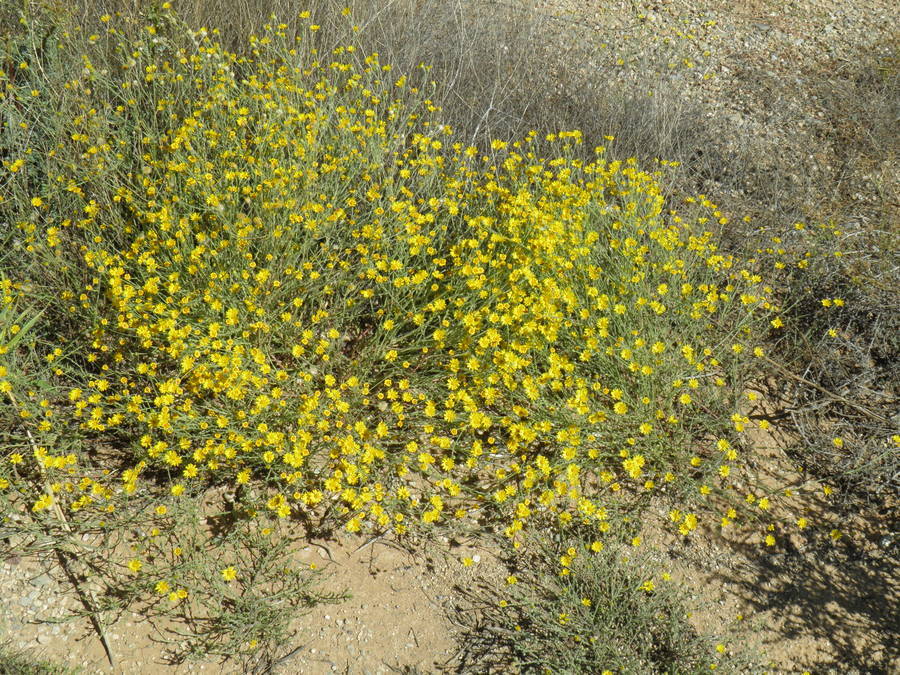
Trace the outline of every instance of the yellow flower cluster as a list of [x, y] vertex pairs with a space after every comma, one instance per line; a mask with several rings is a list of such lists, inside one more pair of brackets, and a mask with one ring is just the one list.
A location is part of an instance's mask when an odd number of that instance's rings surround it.
[[[706, 480], [726, 489], [741, 464], [692, 463], [691, 457], [707, 439], [739, 433], [747, 424], [733, 390], [752, 363], [759, 326], [768, 326], [774, 310], [761, 278], [718, 249], [706, 225], [723, 217], [704, 196], [691, 201], [692, 219], [668, 210], [656, 175], [598, 152], [590, 163], [575, 158], [578, 131], [478, 149], [454, 143], [434, 104], [374, 56], [360, 57], [351, 46], [320, 54], [273, 26], [251, 39], [248, 58], [225, 52], [204, 33], [191, 34], [193, 49], [140, 40], [118, 44], [124, 78], [119, 89], [71, 122], [73, 142], [83, 145], [84, 165], [59, 180], [59, 194], [42, 196], [42, 206], [65, 202], [75, 214], [42, 231], [33, 221], [20, 226], [33, 250], [83, 269], [78, 285], [60, 289], [59, 298], [89, 345], [82, 359], [92, 376], [70, 383], [63, 412], [87, 437], [127, 444], [134, 463], [121, 474], [121, 490], [133, 495], [147, 472], [167, 476], [176, 497], [190, 484], [264, 482], [255, 510], [282, 519], [320, 504], [337, 504], [347, 529], [406, 530], [410, 522], [429, 524], [501, 513], [511, 539], [532, 520], [587, 523], [605, 534], [619, 507], [635, 495], [680, 480]], [[68, 510], [104, 503], [108, 488], [86, 478], [82, 487], [60, 495]], [[102, 199], [87, 185], [125, 163], [130, 142], [139, 150], [130, 168]], [[86, 63], [84, 80], [70, 86], [89, 106], [97, 73]], [[72, 473], [76, 456], [35, 457], [48, 470]], [[154, 135], [127, 122], [146, 105], [156, 111]], [[695, 514], [672, 519], [685, 534], [698, 526]], [[553, 159], [538, 153], [539, 139], [559, 150]], [[136, 130], [132, 139], [114, 136], [116, 125]]]

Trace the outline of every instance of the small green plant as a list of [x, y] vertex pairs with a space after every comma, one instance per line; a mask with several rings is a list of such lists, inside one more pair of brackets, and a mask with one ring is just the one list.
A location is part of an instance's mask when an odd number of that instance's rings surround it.
[[173, 660], [223, 658], [235, 659], [248, 666], [278, 657], [291, 643], [290, 622], [298, 613], [324, 602], [337, 602], [350, 596], [344, 593], [324, 593], [315, 590], [319, 575], [314, 566], [299, 566], [291, 559], [297, 538], [278, 522], [263, 527], [244, 510], [233, 506], [222, 512], [200, 512], [197, 506], [204, 501], [199, 494], [173, 505], [173, 511], [156, 506], [155, 526], [146, 531], [144, 546], [133, 547], [127, 575], [111, 574], [107, 580], [108, 596], [125, 606], [138, 607], [147, 618], [164, 617], [174, 619], [177, 626], [164, 640], [170, 644]]
[[528, 673], [579, 673], [710, 672], [710, 668], [731, 671], [741, 662], [731, 648], [711, 637], [700, 637], [688, 621], [688, 612], [682, 595], [667, 573], [655, 574], [648, 558], [631, 547], [609, 546], [599, 552], [591, 549], [592, 542], [570, 537], [563, 542], [532, 542], [530, 557], [517, 561], [523, 571], [507, 577], [505, 590], [493, 588], [472, 592], [461, 590], [464, 599], [458, 614], [465, 629], [461, 662]]
[[25, 651], [17, 650], [3, 643], [0, 647], [0, 675], [76, 675], [81, 671], [40, 657], [36, 657]]

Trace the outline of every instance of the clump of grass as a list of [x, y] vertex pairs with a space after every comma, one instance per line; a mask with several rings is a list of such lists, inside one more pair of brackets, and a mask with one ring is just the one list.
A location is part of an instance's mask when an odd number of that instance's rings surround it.
[[265, 527], [249, 513], [232, 507], [220, 512], [201, 510], [202, 498], [196, 495], [171, 506], [157, 505], [151, 527], [142, 531], [141, 543], [131, 548], [126, 570], [108, 570], [106, 584], [112, 608], [130, 607], [152, 621], [165, 617], [177, 626], [164, 640], [170, 645], [170, 657], [175, 663], [190, 659], [230, 658], [242, 662], [244, 670], [283, 657], [293, 643], [289, 622], [300, 612], [325, 602], [337, 602], [350, 597], [344, 593], [324, 593], [314, 589], [319, 582], [315, 566], [297, 566], [292, 557], [297, 535], [286, 530], [277, 522]]
[[[711, 669], [737, 669], [745, 657], [721, 641], [722, 637], [701, 637], [691, 625], [684, 598], [668, 574], [647, 572], [655, 566], [634, 550], [612, 545], [599, 552], [591, 551], [591, 542], [575, 538], [555, 543], [548, 541], [529, 547], [533, 557], [520, 566], [525, 571], [508, 576], [504, 589], [460, 589], [463, 598], [457, 618], [464, 631], [463, 651], [458, 657], [462, 668], [485, 668], [510, 669], [520, 672], [624, 672], [707, 672]], [[555, 573], [561, 559], [565, 564], [566, 574]]]
[[43, 658], [34, 656], [25, 651], [15, 649], [4, 643], [0, 648], [0, 672], [4, 675], [76, 675], [80, 670], [70, 668]]

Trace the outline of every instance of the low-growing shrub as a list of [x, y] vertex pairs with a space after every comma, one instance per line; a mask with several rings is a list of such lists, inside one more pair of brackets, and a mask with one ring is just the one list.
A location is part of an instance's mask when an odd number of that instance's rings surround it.
[[[628, 162], [570, 160], [564, 154], [580, 140], [578, 132], [558, 134], [561, 157], [545, 160], [530, 151], [531, 136], [519, 143], [494, 142], [491, 156], [460, 146], [442, 148], [445, 133], [429, 101], [407, 94], [388, 66], [340, 47], [322, 61], [275, 27], [253, 42], [254, 57], [235, 57], [198, 33], [178, 44], [164, 22], [138, 42], [121, 44], [105, 71], [144, 73], [124, 88], [93, 66], [84, 66], [84, 82], [60, 92], [60, 104], [98, 110], [65, 123], [81, 152], [78, 163], [58, 149], [43, 156], [50, 182], [30, 196], [16, 181], [6, 216], [20, 231], [26, 260], [8, 294], [12, 300], [27, 282], [66, 330], [64, 346], [39, 336], [55, 376], [61, 415], [77, 420], [80, 443], [113, 445], [132, 466], [122, 479], [126, 491], [136, 491], [143, 470], [171, 482], [176, 493], [189, 484], [262, 480], [273, 490], [257, 494], [256, 507], [282, 517], [337, 499], [347, 527], [406, 528], [405, 521], [465, 520], [488, 510], [507, 512], [510, 537], [537, 511], [605, 523], [618, 502], [684, 480], [718, 492], [740, 460], [731, 440], [748, 423], [736, 410], [742, 384], [762, 350], [753, 342], [773, 311], [762, 278], [719, 251], [703, 224], [722, 215], [700, 198], [709, 215], [690, 222], [664, 210], [656, 178]], [[39, 453], [24, 462], [66, 472], [83, 457]], [[76, 490], [65, 497], [66, 507], [97, 508], [90, 496]], [[42, 406], [19, 394], [24, 419], [36, 418]], [[55, 434], [53, 422], [43, 418], [32, 434]], [[35, 512], [63, 496], [37, 494]], [[157, 111], [148, 121], [140, 107]], [[140, 157], [125, 154], [136, 143]]]
[[[572, 524], [591, 530], [591, 554], [631, 532], [653, 497], [668, 502], [668, 525], [687, 537], [703, 524], [763, 519], [771, 498], [745, 470], [746, 382], [763, 368], [763, 338], [782, 321], [760, 264], [721, 251], [711, 232], [729, 221], [706, 196], [688, 197], [682, 214], [663, 198], [662, 173], [653, 173], [601, 146], [586, 152], [580, 131], [531, 132], [519, 140], [460, 143], [424, 83], [426, 70], [403, 73], [351, 43], [333, 45], [306, 11], [290, 24], [273, 19], [238, 52], [226, 51], [214, 30], [191, 30], [164, 4], [144, 17], [103, 15], [97, 34], [69, 28], [64, 15], [35, 11], [4, 44], [6, 115], [2, 132], [2, 320], [0, 502], [24, 546], [79, 557], [78, 537], [94, 538], [103, 593], [85, 610], [93, 616], [146, 600], [145, 612], [168, 606], [192, 626], [181, 655], [230, 654], [285, 636], [289, 608], [329, 598], [311, 592], [306, 573], [284, 573], [292, 533], [307, 525], [403, 534], [441, 529], [497, 531], [519, 549], [533, 530], [563, 531]], [[225, 490], [233, 497], [222, 533], [196, 527], [199, 498]]]

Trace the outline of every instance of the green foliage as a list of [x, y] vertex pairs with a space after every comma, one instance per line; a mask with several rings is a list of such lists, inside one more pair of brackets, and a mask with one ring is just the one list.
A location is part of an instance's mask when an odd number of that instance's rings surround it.
[[[460, 590], [468, 602], [462, 620], [466, 629], [463, 642], [465, 649], [460, 662], [486, 664], [498, 669], [525, 672], [579, 673], [583, 672], [662, 673], [709, 672], [710, 668], [723, 668], [730, 672], [738, 667], [741, 659], [731, 649], [709, 637], [701, 637], [690, 624], [682, 593], [668, 575], [654, 576], [646, 571], [657, 566], [638, 551], [614, 545], [597, 552], [591, 550], [591, 542], [570, 537], [561, 543], [531, 541], [530, 555], [519, 562], [525, 572], [508, 577], [505, 589]], [[563, 561], [564, 574], [552, 571]]]
[[26, 4], [20, 26], [4, 35], [2, 157], [0, 317], [0, 505], [27, 553], [51, 548], [86, 565], [105, 591], [88, 612], [95, 618], [132, 607], [176, 617], [183, 627], [177, 658], [217, 655], [253, 660], [285, 643], [291, 612], [337, 597], [315, 593], [311, 571], [291, 569], [289, 547], [303, 524], [382, 532], [491, 530], [526, 550], [532, 531], [590, 531], [590, 544], [558, 569], [546, 550], [535, 552], [547, 593], [539, 602], [516, 596], [503, 619], [529, 627], [510, 649], [523, 664], [577, 671], [596, 658], [622, 669], [692, 669], [696, 643], [664, 586], [646, 587], [602, 545], [631, 536], [654, 498], [667, 505], [666, 526], [688, 537], [701, 525], [765, 519], [770, 501], [748, 462], [747, 383], [765, 369], [764, 339], [783, 323], [775, 297], [776, 270], [805, 270], [818, 257], [772, 245], [753, 261], [721, 250], [713, 234], [729, 220], [706, 196], [686, 197], [682, 214], [672, 209], [663, 186], [672, 163], [651, 174], [607, 136], [602, 147], [586, 149], [581, 131], [529, 132], [516, 140], [460, 139], [440, 109], [425, 66], [404, 73], [358, 47], [352, 21], [327, 12], [281, 23], [274, 17], [231, 52], [216, 29], [193, 30], [165, 5], [140, 15], [104, 15], [84, 31], [64, 9]]
[[63, 665], [40, 658], [35, 658], [27, 652], [16, 650], [4, 644], [0, 648], [0, 674], [5, 675], [75, 675], [81, 671], [69, 668]]

